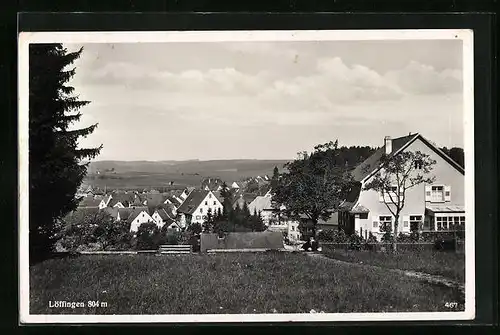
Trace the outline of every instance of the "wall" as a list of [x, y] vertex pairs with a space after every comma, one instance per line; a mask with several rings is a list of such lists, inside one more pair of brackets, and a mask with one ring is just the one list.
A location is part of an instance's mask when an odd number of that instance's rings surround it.
[[[199, 206], [192, 215], [192, 219], [191, 223], [198, 223], [202, 224], [204, 221], [203, 217], [207, 214], [208, 210], [210, 209], [212, 210], [212, 214], [215, 214], [219, 208], [222, 212], [223, 206], [220, 202], [212, 193], [213, 192], [209, 192], [205, 198], [201, 203]], [[207, 204], [204, 203], [206, 202]]]
[[265, 232], [232, 233], [227, 233], [224, 238], [219, 239], [217, 234], [209, 234], [201, 233], [201, 251], [204, 252], [213, 249], [284, 249], [282, 233], [265, 231]]
[[[442, 184], [451, 186], [451, 201], [445, 204], [464, 205], [465, 200], [464, 195], [464, 175], [457, 170], [419, 139], [417, 139], [404, 151], [421, 151], [437, 161], [429, 175], [430, 176], [435, 176], [436, 180], [434, 184]], [[367, 219], [355, 219], [355, 228], [359, 235], [360, 230], [372, 232], [374, 234], [383, 235], [379, 232], [379, 228], [373, 228], [373, 221], [378, 221], [378, 217], [382, 215], [387, 216], [391, 216], [390, 212], [385, 204], [379, 200], [379, 194], [375, 191], [371, 190], [369, 191], [361, 191], [357, 204], [362, 205], [370, 210]], [[426, 204], [425, 199], [425, 184], [420, 184], [406, 191], [406, 197], [405, 206], [401, 213], [398, 228], [399, 232], [410, 233], [410, 224], [407, 228], [403, 228], [403, 220], [412, 215], [419, 215], [424, 216]], [[370, 181], [368, 179], [365, 183]]]
[[159, 214], [157, 213], [159, 212], [155, 212], [152, 217], [152, 218], [155, 222], [158, 227], [161, 228], [162, 228], [164, 224], [163, 220]]
[[301, 236], [299, 228], [299, 222], [297, 221], [288, 221], [288, 238], [291, 240], [300, 240]]
[[139, 227], [142, 223], [150, 222], [154, 222], [153, 218], [146, 212], [144, 211], [142, 211], [133, 221], [131, 224], [130, 231], [133, 232], [137, 232], [137, 231]]

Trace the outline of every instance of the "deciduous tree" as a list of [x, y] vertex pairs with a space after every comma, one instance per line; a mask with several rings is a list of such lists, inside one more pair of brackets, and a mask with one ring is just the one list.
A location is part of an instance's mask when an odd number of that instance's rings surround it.
[[336, 141], [316, 146], [311, 154], [302, 151], [296, 160], [285, 164], [285, 172], [281, 174], [280, 180], [273, 197], [273, 206], [277, 211], [283, 206], [282, 212], [291, 218], [297, 218], [302, 215], [306, 216], [312, 223], [312, 233], [315, 237], [317, 223], [319, 219], [328, 220], [332, 213], [338, 210], [339, 206], [346, 196], [352, 180], [346, 172], [345, 164], [340, 158], [338, 148], [338, 142]]
[[400, 214], [405, 205], [407, 191], [416, 186], [422, 184], [431, 184], [436, 178], [429, 175], [437, 162], [428, 155], [419, 151], [404, 151], [394, 155], [383, 155], [381, 162], [381, 167], [364, 187], [365, 190], [373, 190], [380, 193], [387, 208], [394, 217], [394, 229], [389, 229], [389, 227], [381, 227], [387, 232], [392, 230], [392, 250], [397, 251], [397, 241]]

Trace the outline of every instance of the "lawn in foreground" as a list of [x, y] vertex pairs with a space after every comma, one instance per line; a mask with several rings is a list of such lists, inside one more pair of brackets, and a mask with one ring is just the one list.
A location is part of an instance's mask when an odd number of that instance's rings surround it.
[[[457, 295], [453, 290], [429, 285], [410, 278], [379, 270], [334, 263], [326, 259], [313, 259], [303, 254], [277, 253], [252, 253], [201, 255], [162, 256], [125, 255], [81, 256], [77, 258], [54, 259], [30, 267], [30, 314], [202, 314], [225, 313], [309, 313], [311, 309], [328, 313], [354, 312], [448, 311], [444, 302], [457, 301]], [[90, 308], [49, 308], [50, 301], [84, 302], [95, 301], [105, 302], [108, 307]]]
[[463, 284], [465, 283], [465, 255], [461, 253], [433, 251], [407, 252], [402, 252], [394, 254], [387, 252], [355, 251], [336, 250], [326, 245], [323, 248], [323, 254], [328, 257], [349, 262], [368, 264], [393, 269], [409, 270], [443, 276]]

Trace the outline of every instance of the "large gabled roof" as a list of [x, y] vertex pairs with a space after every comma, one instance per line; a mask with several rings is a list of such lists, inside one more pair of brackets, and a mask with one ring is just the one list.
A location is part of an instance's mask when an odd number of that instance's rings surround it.
[[149, 215], [149, 212], [147, 207], [137, 207], [133, 208], [130, 214], [127, 219], [128, 224], [129, 223], [133, 223], [132, 222], [140, 213], [144, 211], [145, 212]]
[[102, 199], [96, 198], [93, 197], [95, 196], [84, 196], [79, 203], [79, 207], [98, 207]]
[[[392, 155], [396, 155], [416, 140], [419, 139], [431, 149], [461, 173], [464, 174], [464, 169], [445, 153], [431, 142], [425, 139], [420, 133], [414, 134], [398, 138], [392, 139]], [[355, 181], [360, 182], [380, 169], [383, 158], [385, 154], [385, 144], [373, 154], [355, 168], [351, 173]]]
[[260, 212], [260, 211], [273, 209], [272, 204], [272, 198], [269, 196], [257, 196], [248, 206], [250, 212], [252, 215], [255, 211]]
[[186, 199], [178, 209], [177, 211], [181, 213], [188, 214], [193, 214], [194, 212], [205, 198], [210, 192], [211, 191], [203, 190], [198, 190], [196, 189], [191, 191], [191, 192]]
[[[347, 210], [352, 211], [358, 200], [361, 189], [361, 182], [365, 179], [378, 171], [381, 167], [382, 159], [385, 153], [385, 145], [384, 145], [354, 169], [351, 173], [357, 184], [353, 186], [346, 199], [340, 206], [342, 210]], [[448, 163], [461, 173], [464, 174], [464, 169], [444, 152], [431, 142], [418, 133], [398, 138], [392, 140], [392, 155], [396, 155], [407, 147], [416, 140], [419, 139], [437, 154], [443, 158]]]
[[[385, 154], [385, 145], [378, 149], [370, 156], [353, 170], [351, 174], [355, 181], [361, 182], [365, 178], [375, 171], [380, 167], [381, 161]], [[418, 134], [413, 134], [415, 135], [410, 135], [393, 139], [392, 140], [392, 152], [396, 153], [403, 147], [418, 136]]]

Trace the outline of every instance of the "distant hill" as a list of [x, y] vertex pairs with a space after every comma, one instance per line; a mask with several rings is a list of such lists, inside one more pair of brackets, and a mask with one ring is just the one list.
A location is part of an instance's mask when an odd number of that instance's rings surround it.
[[207, 161], [193, 160], [189, 161], [95, 161], [90, 163], [88, 173], [95, 173], [113, 169], [117, 173], [133, 172], [154, 173], [160, 173], [164, 172], [169, 173], [173, 172], [194, 173], [212, 173], [229, 171], [252, 172], [257, 170], [262, 171], [262, 175], [272, 173], [272, 169], [276, 166], [281, 170], [282, 166], [288, 161], [284, 160], [211, 160]]
[[158, 187], [159, 188], [174, 185], [181, 187], [188, 186], [199, 186], [204, 177], [217, 177], [229, 183], [249, 177], [267, 174], [271, 176], [276, 165], [281, 172], [287, 160], [241, 160], [216, 160], [202, 161], [198, 160], [182, 161], [94, 161], [89, 164], [88, 174], [83, 183], [99, 187], [118, 188]]

